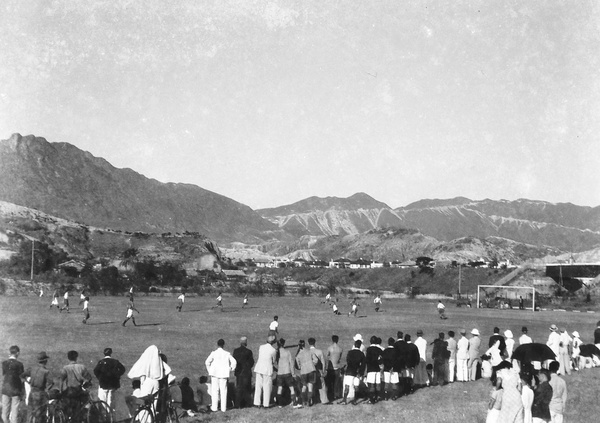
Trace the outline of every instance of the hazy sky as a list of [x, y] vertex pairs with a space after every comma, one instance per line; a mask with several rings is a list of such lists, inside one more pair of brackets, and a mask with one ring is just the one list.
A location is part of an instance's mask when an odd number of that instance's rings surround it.
[[254, 209], [288, 204], [314, 195], [344, 197], [363, 191], [394, 208], [424, 198], [516, 199], [521, 198], [600, 206], [600, 1], [360, 1], [356, 0], [250, 1], [193, 1], [147, 0], [141, 1], [5, 0], [0, 7], [0, 140], [16, 132], [44, 137], [51, 142], [68, 142], [105, 159], [117, 167], [127, 167], [159, 181], [192, 183], [248, 205]]

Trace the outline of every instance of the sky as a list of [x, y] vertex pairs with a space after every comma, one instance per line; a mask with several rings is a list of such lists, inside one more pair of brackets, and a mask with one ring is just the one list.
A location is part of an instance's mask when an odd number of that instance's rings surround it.
[[289, 204], [311, 196], [347, 197], [361, 191], [395, 208], [424, 198], [527, 199], [600, 206], [600, 1], [408, 1], [304, 0], [274, 1], [54, 0], [4, 0], [0, 6], [0, 139], [7, 139], [14, 133], [33, 134], [53, 142], [67, 142], [106, 160], [117, 168], [127, 168], [163, 182], [191, 183], [258, 209]]

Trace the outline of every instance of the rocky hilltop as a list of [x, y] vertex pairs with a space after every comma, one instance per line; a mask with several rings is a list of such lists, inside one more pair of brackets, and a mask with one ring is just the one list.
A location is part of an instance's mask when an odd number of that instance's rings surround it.
[[247, 206], [226, 197], [190, 184], [163, 183], [145, 177], [130, 169], [117, 169], [106, 161], [67, 143], [51, 143], [39, 137], [14, 134], [7, 140], [0, 141], [0, 200], [35, 209], [58, 217], [99, 227], [131, 231], [158, 233], [191, 231], [200, 233], [219, 242], [238, 241], [253, 242], [285, 236], [277, 226], [266, 220]]
[[363, 193], [344, 199], [332, 197], [320, 199], [314, 197], [286, 206], [270, 209], [256, 210], [264, 217], [285, 230], [297, 236], [357, 235], [378, 228], [397, 228], [414, 229], [439, 241], [449, 241], [467, 236], [483, 239], [495, 237], [540, 247], [550, 247], [567, 251], [584, 251], [600, 246], [600, 207], [584, 207], [566, 203], [554, 204], [546, 202], [521, 199], [516, 201], [490, 200], [474, 201], [464, 197], [442, 200], [422, 200], [404, 207], [392, 209]]

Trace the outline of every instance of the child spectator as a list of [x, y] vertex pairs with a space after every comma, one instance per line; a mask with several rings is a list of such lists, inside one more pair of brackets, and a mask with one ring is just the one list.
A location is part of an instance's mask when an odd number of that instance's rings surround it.
[[491, 363], [491, 356], [486, 354], [483, 354], [481, 358], [482, 362], [481, 367], [481, 377], [483, 378], [490, 379], [492, 376], [493, 367]]
[[496, 377], [492, 378], [492, 383], [493, 387], [490, 393], [490, 396], [488, 404], [488, 410], [486, 419], [486, 423], [498, 423], [499, 416], [502, 403], [502, 398], [503, 390], [501, 384], [502, 380]]

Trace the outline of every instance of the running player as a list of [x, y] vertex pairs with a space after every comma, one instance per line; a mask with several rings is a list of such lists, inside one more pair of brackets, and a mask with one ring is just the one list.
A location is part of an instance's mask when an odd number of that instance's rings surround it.
[[49, 308], [56, 306], [56, 308], [60, 310], [60, 307], [58, 301], [58, 292], [56, 289], [53, 294], [53, 298]]
[[220, 291], [217, 298], [216, 297], [216, 302], [217, 302], [215, 307], [220, 307], [221, 309], [221, 311], [223, 311], [222, 298], [222, 294]]
[[128, 294], [130, 301], [133, 302], [134, 300], [134, 288], [135, 287], [131, 286]]
[[270, 323], [269, 328], [268, 336], [274, 336], [276, 339], [278, 335], [278, 325], [279, 327], [278, 319], [278, 315], [274, 316], [273, 321]]
[[89, 307], [89, 297], [87, 296], [86, 295], [83, 301], [83, 312], [84, 318], [82, 321], [83, 324], [86, 324], [88, 319], [90, 318]]
[[354, 298], [351, 303], [351, 310], [348, 314], [348, 316], [354, 315], [356, 318], [357, 314], [359, 305], [357, 300], [359, 299], [355, 298]]
[[64, 310], [66, 310], [68, 314], [69, 312], [69, 291], [67, 288], [63, 296], [63, 300], [64, 306], [59, 309], [61, 313]]
[[248, 294], [245, 294], [243, 301], [243, 302], [242, 308], [246, 308], [244, 307], [248, 306]]
[[440, 319], [447, 319], [447, 317], [445, 314], [445, 305], [441, 302], [443, 301], [439, 300], [437, 307]]
[[341, 314], [336, 303], [334, 301], [332, 304], [333, 313], [336, 315], [341, 315]]
[[331, 300], [331, 294], [328, 292], [324, 300], [324, 301], [321, 302], [324, 303], [330, 304]]
[[43, 289], [44, 288], [40, 287], [39, 296], [40, 298], [43, 297], [44, 293]]
[[135, 319], [133, 315], [133, 311], [136, 311], [139, 315], [139, 311], [134, 307], [133, 301], [130, 297], [130, 301], [128, 302], [127, 309], [127, 315], [125, 320], [122, 324], [122, 326], [125, 326], [127, 322], [131, 319], [133, 322], [134, 326], [137, 326]]
[[374, 300], [375, 307], [375, 311], [378, 312], [382, 304], [382, 302], [381, 298], [379, 294], [378, 293]]
[[184, 304], [185, 300], [185, 294], [183, 291], [178, 297], [178, 304], [176, 308], [179, 311], [177, 312], [181, 312], [183, 304]]

